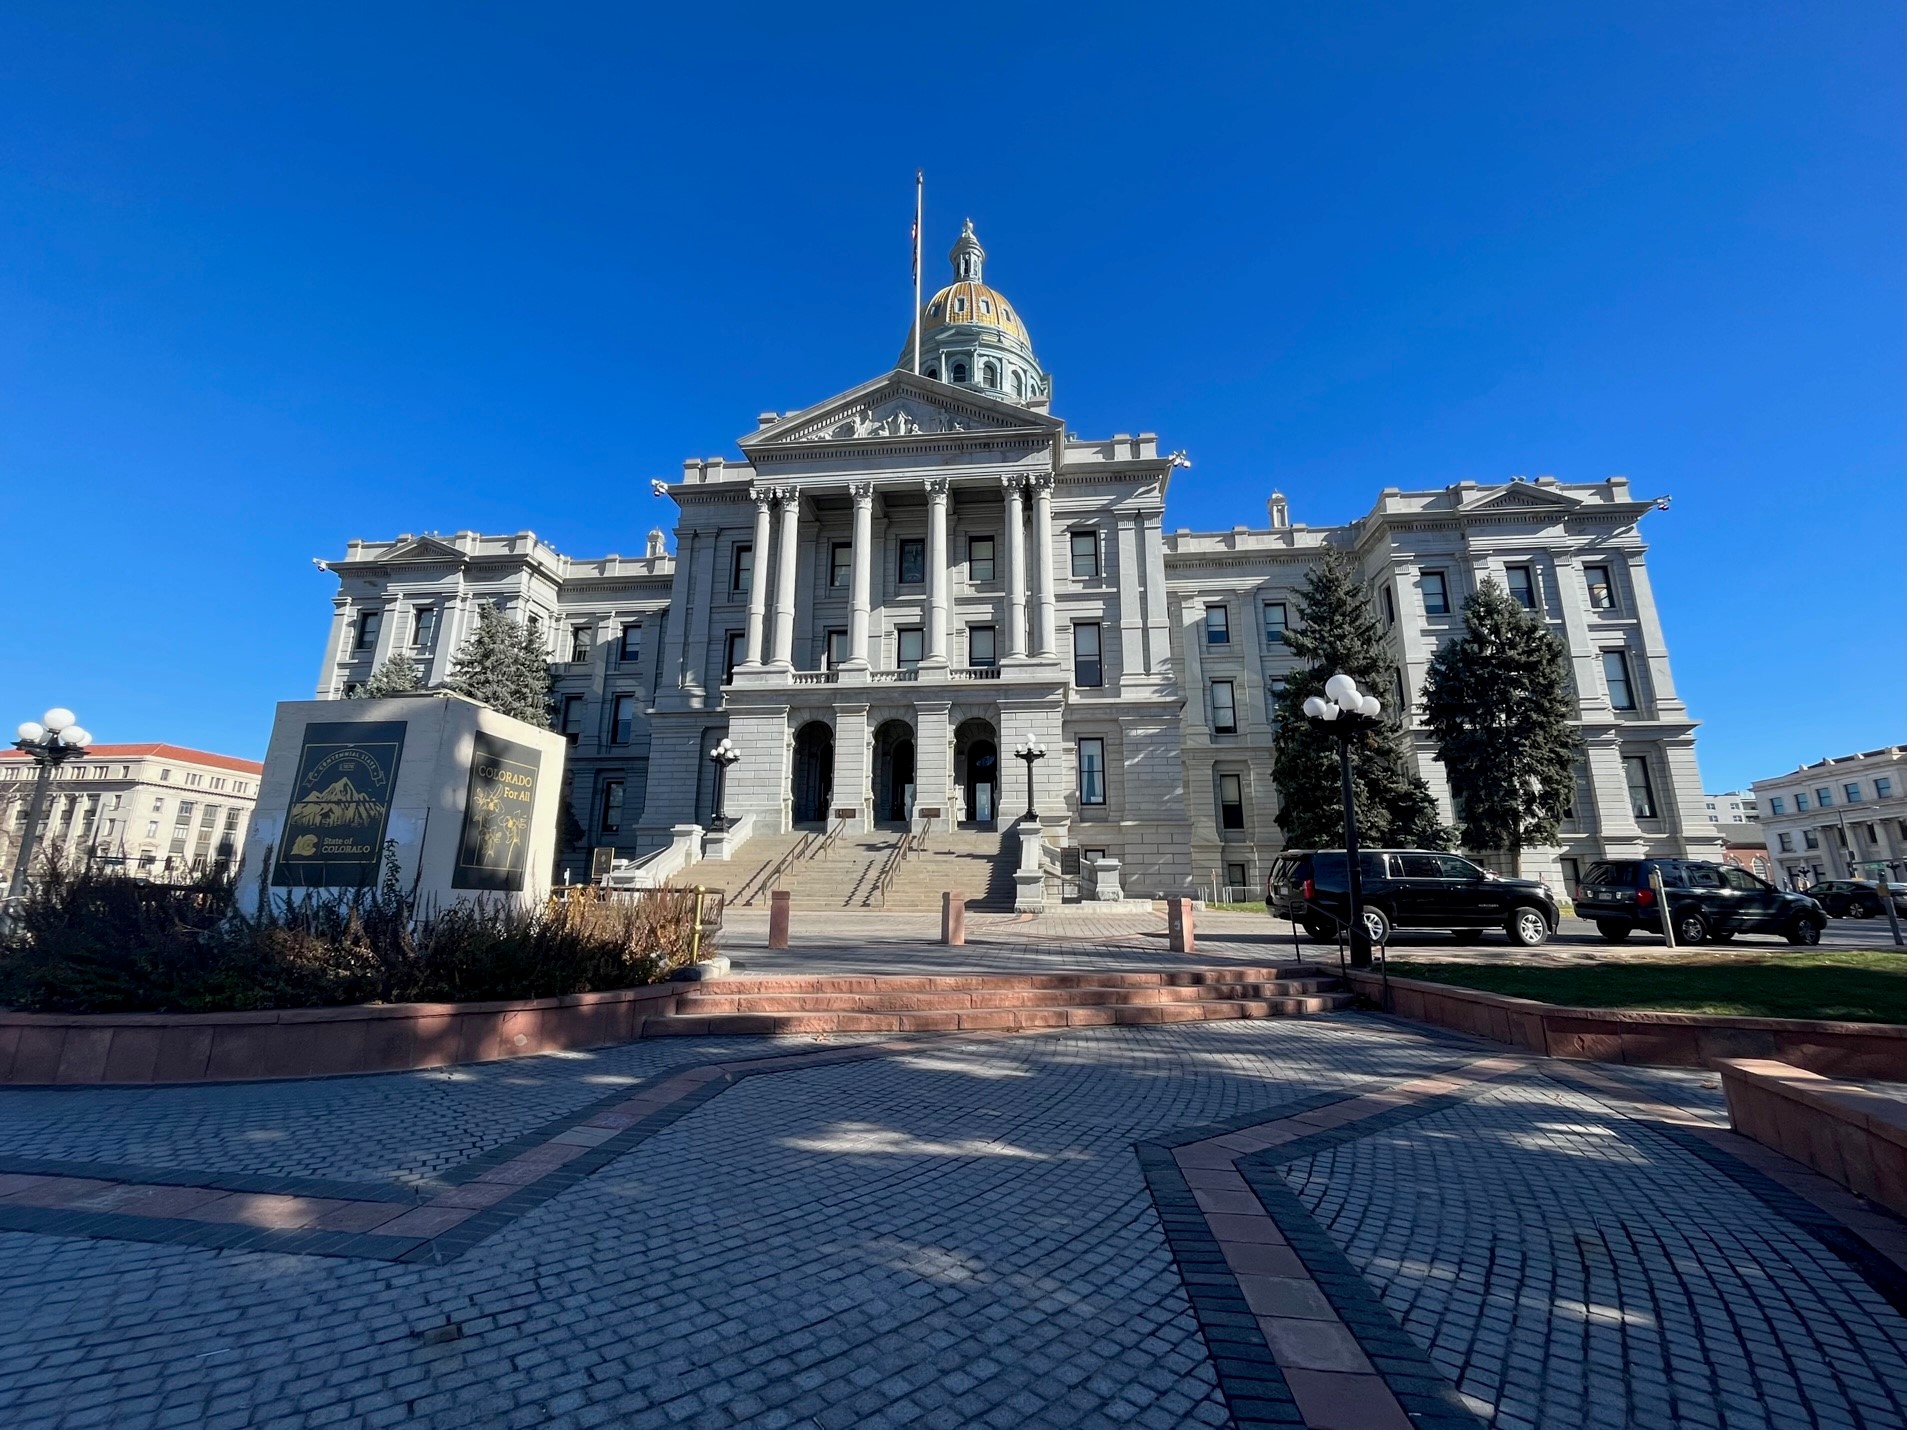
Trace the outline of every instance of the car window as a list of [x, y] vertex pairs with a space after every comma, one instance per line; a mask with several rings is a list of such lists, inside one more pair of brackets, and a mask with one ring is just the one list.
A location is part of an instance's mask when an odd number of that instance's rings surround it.
[[1404, 853], [1392, 856], [1398, 865], [1400, 877], [1419, 879], [1436, 879], [1444, 876], [1437, 855], [1424, 853]]
[[1687, 887], [1712, 889], [1723, 887], [1721, 872], [1714, 867], [1701, 865], [1692, 865], [1687, 867]]
[[[1667, 862], [1658, 862], [1652, 866], [1654, 871], [1660, 874], [1664, 887], [1671, 888], [1683, 888], [1688, 886], [1682, 866]], [[1652, 882], [1649, 876], [1650, 866], [1644, 865], [1643, 883]]]
[[1583, 882], [1587, 885], [1603, 885], [1623, 887], [1632, 887], [1643, 881], [1639, 876], [1638, 865], [1629, 861], [1597, 863], [1591, 867]]
[[1459, 857], [1440, 853], [1436, 858], [1441, 867], [1443, 878], [1452, 880], [1473, 881], [1482, 877], [1482, 872], [1478, 867]]

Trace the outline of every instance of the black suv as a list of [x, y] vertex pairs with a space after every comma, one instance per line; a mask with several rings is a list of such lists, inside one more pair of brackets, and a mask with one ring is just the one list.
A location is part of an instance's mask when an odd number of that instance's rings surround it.
[[[1513, 943], [1532, 948], [1543, 943], [1558, 927], [1558, 907], [1548, 886], [1537, 881], [1497, 876], [1456, 855], [1422, 850], [1361, 850], [1359, 870], [1365, 923], [1373, 944], [1387, 943], [1393, 928], [1455, 930], [1462, 939], [1475, 940], [1489, 927], [1502, 927]], [[1292, 851], [1278, 858], [1267, 877], [1265, 903], [1274, 916], [1298, 921], [1313, 939], [1332, 942], [1349, 914], [1346, 855], [1343, 851]]]
[[1806, 895], [1782, 892], [1740, 867], [1699, 860], [1659, 858], [1598, 862], [1589, 868], [1576, 892], [1576, 915], [1594, 921], [1603, 938], [1620, 942], [1638, 928], [1661, 932], [1662, 910], [1653, 887], [1652, 872], [1660, 871], [1677, 945], [1688, 946], [1710, 940], [1725, 941], [1740, 933], [1775, 933], [1798, 945], [1816, 945], [1828, 920], [1820, 904]]

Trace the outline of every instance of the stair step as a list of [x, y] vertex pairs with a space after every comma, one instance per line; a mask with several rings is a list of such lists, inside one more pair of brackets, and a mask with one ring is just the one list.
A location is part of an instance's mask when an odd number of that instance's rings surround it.
[[1336, 973], [1309, 963], [1282, 966], [1121, 971], [1070, 971], [1018, 974], [983, 973], [935, 974], [732, 975], [710, 982], [700, 990], [710, 995], [765, 994], [868, 994], [1075, 989], [1100, 989], [1272, 983], [1297, 979], [1336, 981]]
[[903, 1012], [737, 1013], [700, 1016], [666, 1015], [649, 1017], [643, 1024], [643, 1036], [730, 1035], [977, 1031], [1175, 1023], [1300, 1015], [1335, 1011], [1351, 1005], [1351, 995], [1339, 992], [1288, 998], [1217, 1000], [1187, 1003], [1026, 1008], [988, 1008]]
[[965, 991], [842, 993], [729, 994], [700, 991], [682, 996], [674, 1011], [683, 1016], [841, 1012], [870, 1013], [1101, 1006], [1133, 1006], [1206, 1002], [1255, 1001], [1313, 997], [1338, 991], [1337, 980], [1314, 979], [1273, 982], [1170, 986], [1015, 990], [996, 988]]

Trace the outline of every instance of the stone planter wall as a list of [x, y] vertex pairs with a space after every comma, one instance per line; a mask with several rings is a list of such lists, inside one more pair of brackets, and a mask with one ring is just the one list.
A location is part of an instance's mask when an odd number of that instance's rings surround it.
[[1876, 1088], [1832, 1080], [1784, 1063], [1757, 1059], [1722, 1059], [1718, 1063], [1734, 1129], [1836, 1181], [1863, 1197], [1907, 1217], [1907, 1103], [1900, 1088]]

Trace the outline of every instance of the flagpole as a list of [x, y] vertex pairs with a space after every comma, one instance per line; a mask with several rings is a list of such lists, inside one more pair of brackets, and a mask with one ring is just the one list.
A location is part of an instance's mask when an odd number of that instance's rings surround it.
[[920, 348], [922, 312], [921, 306], [922, 226], [924, 198], [924, 170], [917, 170], [916, 181], [916, 212], [914, 224], [913, 276], [914, 280], [913, 371], [917, 376], [921, 373]]

